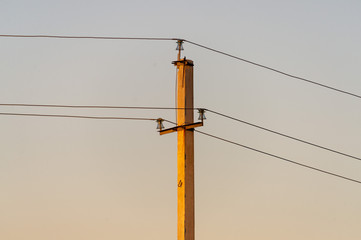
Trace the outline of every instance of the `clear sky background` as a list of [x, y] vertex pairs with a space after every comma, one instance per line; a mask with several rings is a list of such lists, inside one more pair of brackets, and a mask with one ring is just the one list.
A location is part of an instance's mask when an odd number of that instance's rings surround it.
[[[158, 136], [155, 122], [45, 118], [0, 116], [0, 240], [55, 240], [176, 239], [176, 206], [177, 202], [176, 135]], [[359, 0], [336, 1], [332, 0], [280, 1], [135, 1], [126, 0], [80, 1], [0, 0], [0, 34], [33, 34], [156, 37], [179, 37], [222, 50], [235, 55], [357, 94], [361, 94], [361, 4]], [[361, 185], [309, 170], [195, 133], [196, 215], [196, 239], [303, 240], [359, 240], [361, 236]], [[175, 42], [0, 38], [0, 103], [142, 106], [174, 106], [175, 68], [170, 62], [176, 59]], [[360, 157], [361, 123], [361, 103], [359, 99], [301, 82], [185, 43], [183, 55], [194, 61], [195, 106], [208, 108], [306, 140]], [[309, 165], [361, 180], [361, 162], [308, 146], [208, 113], [205, 126], [200, 130]], [[1, 107], [0, 112], [8, 112], [163, 118], [175, 120], [175, 112], [168, 110], [86, 110]]]

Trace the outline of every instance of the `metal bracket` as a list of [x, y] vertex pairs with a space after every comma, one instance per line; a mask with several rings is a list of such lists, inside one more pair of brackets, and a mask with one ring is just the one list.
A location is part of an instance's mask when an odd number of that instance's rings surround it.
[[195, 122], [197, 123], [187, 124], [183, 125], [174, 127], [172, 128], [161, 130], [159, 131], [160, 135], [162, 135], [170, 133], [177, 132], [179, 128], [180, 129], [184, 129], [186, 130], [190, 129], [194, 129], [194, 128], [203, 126], [203, 122]]

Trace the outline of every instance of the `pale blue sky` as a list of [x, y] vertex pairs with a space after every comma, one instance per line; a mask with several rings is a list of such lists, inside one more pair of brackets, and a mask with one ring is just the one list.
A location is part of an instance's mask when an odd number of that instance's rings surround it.
[[[12, 117], [1, 116], [0, 121], [0, 239], [12, 240], [145, 239], [176, 239], [176, 135], [160, 136], [155, 131], [156, 123], [148, 122]], [[361, 94], [361, 28], [361, 1], [112, 1], [40, 1], [0, 0], [0, 34], [30, 34], [165, 37], [185, 38], [235, 55], [354, 93]], [[196, 239], [219, 239], [336, 240], [358, 240], [361, 236], [361, 185], [318, 173], [196, 134], [195, 138], [196, 194]], [[176, 59], [175, 42], [160, 42], [48, 39], [20, 39], [0, 38], [0, 103], [13, 103], [142, 106], [174, 106], [175, 69], [171, 62]], [[195, 106], [215, 110], [297, 137], [360, 157], [361, 116], [359, 99], [313, 86], [185, 43], [184, 55], [194, 61]], [[207, 121], [201, 130], [253, 147], [300, 162], [360, 180], [361, 162], [310, 147], [207, 113]], [[175, 113], [171, 111], [32, 109], [1, 107], [0, 112], [126, 116], [174, 119]]]

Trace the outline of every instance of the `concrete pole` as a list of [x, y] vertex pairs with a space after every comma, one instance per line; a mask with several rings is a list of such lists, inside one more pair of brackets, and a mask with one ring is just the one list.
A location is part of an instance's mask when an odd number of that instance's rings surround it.
[[[194, 134], [193, 129], [179, 128], [177, 132], [178, 134], [178, 150], [177, 154], [178, 168], [178, 240], [195, 240], [195, 221], [194, 198]], [[193, 61], [184, 59], [174, 62], [174, 63], [178, 69], [177, 80], [177, 126], [180, 126], [193, 123], [193, 113], [194, 115], [193, 106]]]

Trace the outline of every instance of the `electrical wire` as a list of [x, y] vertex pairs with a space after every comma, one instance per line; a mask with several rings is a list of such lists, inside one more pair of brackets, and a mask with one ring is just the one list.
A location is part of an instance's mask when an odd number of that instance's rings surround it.
[[[290, 163], [320, 172], [326, 174], [346, 180], [358, 183], [361, 183], [360, 181], [353, 179], [337, 174], [317, 168], [300, 163], [263, 151], [238, 143], [229, 140], [210, 134], [198, 130], [194, 130], [194, 131], [207, 136], [226, 142], [248, 149], [256, 152], [286, 161]], [[95, 116], [73, 115], [69, 115], [47, 114], [43, 114], [21, 113], [10, 113], [0, 112], [0, 115], [9, 116], [17, 116], [40, 117], [49, 117], [72, 118], [88, 119], [109, 120], [141, 120], [156, 121], [159, 119], [151, 118], [145, 118], [123, 117], [115, 117]], [[176, 124], [173, 122], [165, 119], [161, 119], [164, 121], [172, 124]]]
[[[89, 105], [63, 105], [41, 104], [26, 104], [20, 103], [22, 104], [6, 103], [0, 103], [0, 106], [4, 106], [27, 107], [37, 107], [60, 108], [91, 108], [96, 109], [94, 108], [103, 109], [129, 109], [152, 110], [169, 110], [186, 109], [190, 109], [188, 108], [164, 107], [159, 107], [137, 106], [103, 106], [97, 105], [99, 106]], [[284, 137], [315, 147], [334, 153], [357, 160], [361, 161], [361, 158], [336, 150], [329, 148], [298, 138], [267, 128], [236, 118], [216, 111], [209, 109], [204, 109], [208, 112], [239, 122], [259, 129]], [[198, 110], [198, 108], [190, 108], [194, 110]]]
[[194, 130], [194, 131], [207, 136], [226, 142], [241, 147], [269, 156], [294, 164], [305, 168], [313, 170], [319, 172], [329, 175], [346, 180], [361, 184], [361, 181], [347, 177], [337, 174], [327, 171], [314, 167], [304, 164], [285, 158], [260, 150], [251, 147], [238, 143], [220, 137], [207, 133], [198, 130]]
[[165, 41], [169, 41], [180, 40], [182, 39], [174, 38], [169, 38], [149, 37], [120, 37], [100, 36], [74, 36], [54, 35], [21, 35], [11, 34], [13, 35], [7, 34], [1, 34], [0, 37], [19, 38], [48, 38], [67, 39], [93, 39], [112, 40], [153, 40], [160, 41], [158, 40]]
[[262, 68], [284, 75], [288, 77], [300, 80], [311, 84], [341, 93], [349, 95], [357, 98], [361, 98], [361, 95], [359, 95], [343, 90], [310, 80], [305, 78], [299, 77], [295, 75], [287, 73], [283, 71], [257, 63], [234, 55], [218, 50], [189, 40], [177, 38], [169, 38], [135, 37], [117, 37], [95, 36], [73, 36], [51, 35], [31, 35], [1, 34], [0, 37], [25, 38], [48, 38], [71, 39], [93, 39], [116, 40], [143, 40], [178, 41], [182, 41], [205, 49], [214, 52], [245, 62], [256, 66]]
[[155, 121], [158, 119], [152, 118], [143, 118], [123, 117], [116, 117], [98, 116], [94, 116], [74, 115], [68, 115], [48, 114], [43, 114], [23, 113], [16, 113], [0, 112], [0, 115], [9, 116], [20, 116], [39, 117], [52, 117], [71, 118], [75, 118], [90, 119], [109, 120], [144, 120]]
[[280, 136], [288, 138], [293, 140], [319, 148], [334, 153], [351, 158], [361, 161], [361, 158], [348, 154], [329, 148], [307, 141], [303, 140], [299, 138], [293, 137], [280, 132], [263, 127], [246, 121], [229, 116], [222, 113], [218, 112], [208, 109], [206, 109], [207, 111], [218, 115], [235, 121], [240, 122], [259, 129], [276, 134]]
[[138, 106], [111, 106], [91, 105], [66, 105], [46, 104], [33, 104], [13, 103], [0, 103], [0, 106], [15, 107], [39, 107], [60, 108], [84, 108], [113, 109], [133, 109], [154, 110], [168, 110], [185, 109], [189, 110], [190, 109], [197, 110], [197, 108], [187, 108], [167, 107], [158, 107]]
[[187, 42], [191, 44], [220, 54], [239, 60], [268, 70], [296, 79], [325, 88], [345, 94], [349, 95], [354, 97], [361, 98], [361, 95], [359, 95], [346, 91], [333, 87], [320, 83], [304, 78], [293, 75], [277, 69], [248, 60], [225, 52], [196, 43], [188, 40], [184, 40], [184, 42]]

